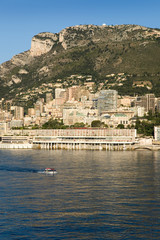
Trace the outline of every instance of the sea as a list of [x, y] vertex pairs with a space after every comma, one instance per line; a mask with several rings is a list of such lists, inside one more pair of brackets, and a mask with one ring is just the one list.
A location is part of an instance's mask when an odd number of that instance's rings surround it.
[[[58, 240], [63, 239], [103, 239], [116, 240], [135, 239], [148, 240], [160, 239], [160, 152], [156, 151], [91, 151], [79, 150], [75, 151], [67, 150], [27, 150], [14, 149], [10, 150], [0, 150], [0, 240], [39, 240], [54, 239]], [[43, 172], [46, 167], [51, 167], [56, 169], [57, 173], [53, 175], [48, 175]]]

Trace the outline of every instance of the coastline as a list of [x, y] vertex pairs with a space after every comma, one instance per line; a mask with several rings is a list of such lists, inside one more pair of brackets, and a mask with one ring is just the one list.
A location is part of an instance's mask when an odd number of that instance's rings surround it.
[[38, 146], [40, 145], [30, 144], [28, 142], [28, 144], [4, 143], [0, 143], [0, 149], [28, 149], [51, 150], [84, 150], [101, 151], [135, 151], [144, 150], [155, 151], [159, 151], [160, 149], [160, 145], [143, 145], [137, 144], [125, 146], [115, 146], [111, 145], [107, 148], [103, 146], [92, 146], [94, 145], [85, 146], [85, 148], [78, 148], [74, 146], [68, 146], [70, 147], [60, 145], [60, 144], [55, 148], [46, 148]]

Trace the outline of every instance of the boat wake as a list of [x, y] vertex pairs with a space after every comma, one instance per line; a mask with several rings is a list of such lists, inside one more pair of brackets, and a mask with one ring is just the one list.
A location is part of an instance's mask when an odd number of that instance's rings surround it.
[[56, 170], [52, 172], [47, 172], [44, 170], [39, 170], [28, 168], [15, 167], [5, 166], [0, 166], [0, 171], [8, 172], [12, 172], [27, 173], [37, 173], [49, 175], [53, 175], [57, 173], [57, 172]]
[[0, 171], [13, 172], [21, 172], [26, 173], [24, 172], [29, 173], [37, 173], [40, 171], [38, 170], [27, 168], [14, 167], [0, 166]]

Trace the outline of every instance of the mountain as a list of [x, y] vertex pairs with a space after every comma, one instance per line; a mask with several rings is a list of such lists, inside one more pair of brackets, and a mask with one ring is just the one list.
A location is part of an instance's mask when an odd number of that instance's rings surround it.
[[[15, 56], [10, 60], [0, 65], [0, 98], [12, 99], [18, 99], [27, 92], [32, 92], [33, 89], [38, 88], [44, 84], [53, 84], [60, 83], [65, 87], [75, 84], [84, 84], [90, 75], [90, 80], [95, 82], [96, 90], [100, 85], [104, 88], [110, 88], [117, 89], [120, 94], [143, 94], [149, 92], [154, 92], [156, 96], [160, 96], [160, 29], [154, 29], [136, 25], [120, 25], [112, 26], [104, 25], [100, 26], [92, 25], [79, 25], [64, 29], [58, 33], [50, 33], [48, 32], [40, 33], [32, 38], [30, 50], [19, 54]], [[30, 99], [26, 97], [27, 101]]]

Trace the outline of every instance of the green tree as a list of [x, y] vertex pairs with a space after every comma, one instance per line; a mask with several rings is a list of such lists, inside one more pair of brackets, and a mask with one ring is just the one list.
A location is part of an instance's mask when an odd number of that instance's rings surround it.
[[118, 124], [117, 127], [117, 129], [124, 129], [125, 128], [123, 124]]
[[64, 125], [62, 121], [58, 121], [57, 119], [50, 119], [49, 121], [42, 125], [42, 129], [63, 129], [68, 127]]
[[94, 120], [93, 122], [92, 120], [91, 127], [101, 127], [102, 126], [102, 122], [99, 120]]
[[152, 122], [148, 122], [143, 120], [142, 123], [138, 118], [136, 121], [135, 128], [137, 129], [137, 133], [140, 134], [144, 135], [145, 136], [153, 136], [154, 134], [154, 123]]
[[75, 123], [72, 127], [76, 128], [80, 128], [85, 127], [85, 124], [83, 122], [77, 123], [79, 122]]

